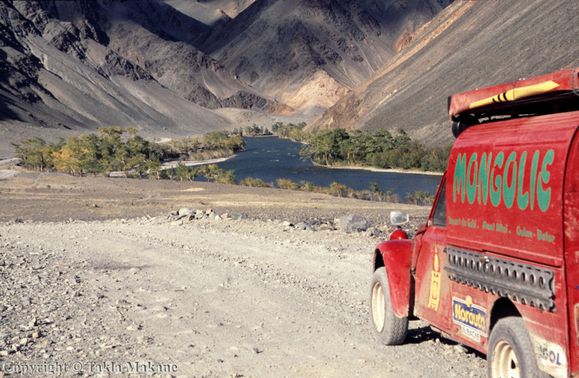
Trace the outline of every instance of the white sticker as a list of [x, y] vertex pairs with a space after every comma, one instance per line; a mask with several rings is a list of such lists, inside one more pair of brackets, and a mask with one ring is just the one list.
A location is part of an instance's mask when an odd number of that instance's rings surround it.
[[559, 345], [546, 340], [537, 336], [532, 337], [534, 343], [538, 366], [543, 371], [555, 377], [567, 377], [567, 368], [566, 353], [563, 347]]

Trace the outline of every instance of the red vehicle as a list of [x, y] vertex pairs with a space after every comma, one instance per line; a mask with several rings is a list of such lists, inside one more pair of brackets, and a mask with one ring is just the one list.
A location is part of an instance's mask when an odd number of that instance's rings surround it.
[[385, 344], [401, 344], [406, 336], [409, 317], [418, 317], [448, 336], [487, 355], [488, 373], [491, 377], [579, 376], [579, 98], [578, 93], [579, 69], [568, 69], [538, 77], [453, 95], [449, 100], [449, 110], [456, 139], [451, 151], [446, 173], [443, 177], [426, 225], [418, 230], [413, 240], [401, 239], [399, 230], [395, 237], [378, 245], [373, 258], [373, 280], [371, 288], [371, 314], [375, 330]]

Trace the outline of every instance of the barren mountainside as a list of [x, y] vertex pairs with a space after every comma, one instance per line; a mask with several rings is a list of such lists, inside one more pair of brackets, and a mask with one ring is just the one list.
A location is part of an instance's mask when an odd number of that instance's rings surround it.
[[204, 50], [222, 63], [224, 67], [257, 90], [295, 109], [314, 114], [333, 104], [337, 99], [367, 79], [385, 64], [404, 44], [404, 40], [424, 23], [430, 20], [448, 4], [450, 0], [364, 0], [355, 2], [343, 0], [261, 0], [254, 3], [233, 20], [213, 30], [202, 46]]
[[364, 0], [359, 2], [318, 0], [312, 1], [266, 0], [94, 0], [46, 1], [3, 0], [0, 5], [0, 133], [4, 139], [39, 134], [63, 135], [70, 130], [91, 130], [100, 126], [134, 126], [149, 134], [190, 134], [260, 122], [269, 123], [275, 117], [307, 120], [319, 114], [376, 72], [409, 41], [409, 36], [443, 9], [452, 0]]
[[[90, 129], [104, 125], [135, 126], [152, 134], [164, 129], [168, 133], [187, 134], [229, 127], [230, 121], [194, 103], [154, 78], [150, 71], [109, 48], [111, 40], [106, 28], [109, 22], [101, 8], [106, 2], [79, 1], [73, 2], [47, 1], [43, 2], [7, 1], [0, 3], [0, 91], [1, 108], [0, 118], [57, 130]], [[178, 34], [178, 28], [155, 30], [159, 34]], [[195, 31], [201, 33], [206, 27], [197, 22]]]
[[187, 15], [208, 25], [213, 26], [219, 23], [223, 23], [228, 21], [235, 17], [249, 6], [255, 2], [255, 0], [165, 0], [165, 2], [174, 8]]
[[182, 135], [243, 126], [257, 122], [266, 125], [276, 118], [310, 120], [309, 128], [388, 129], [402, 128], [421, 140], [435, 143], [451, 140], [446, 113], [446, 96], [468, 89], [540, 74], [578, 63], [579, 12], [574, 0], [453, 1], [449, 0], [209, 0], [57, 0], [35, 1], [3, 0], [0, 5], [0, 133], [3, 139], [46, 133], [61, 135], [73, 130], [91, 130], [100, 126], [134, 126], [151, 135]]
[[451, 94], [475, 88], [537, 75], [557, 70], [563, 67], [579, 65], [579, 46], [576, 41], [579, 34], [579, 9], [575, 0], [511, 0], [507, 1], [458, 1], [447, 8], [417, 33], [409, 45], [384, 66], [378, 74], [341, 100], [310, 125], [310, 129], [339, 128], [374, 130], [403, 128], [412, 136], [432, 144], [452, 140], [447, 112], [447, 97]]

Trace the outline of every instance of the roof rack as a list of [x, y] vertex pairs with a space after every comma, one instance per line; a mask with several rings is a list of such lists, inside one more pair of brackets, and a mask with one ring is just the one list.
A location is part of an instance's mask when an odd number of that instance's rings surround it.
[[579, 68], [566, 69], [553, 73], [536, 77], [461, 93], [449, 97], [449, 114], [452, 121], [452, 131], [455, 137], [470, 126], [501, 120], [573, 111], [579, 110]]

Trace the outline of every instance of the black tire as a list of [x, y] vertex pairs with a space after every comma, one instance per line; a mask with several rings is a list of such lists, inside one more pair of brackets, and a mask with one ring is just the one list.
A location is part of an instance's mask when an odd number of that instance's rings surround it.
[[401, 318], [395, 315], [392, 309], [390, 293], [385, 267], [381, 267], [374, 272], [370, 291], [370, 308], [371, 322], [374, 329], [377, 333], [381, 341], [386, 345], [398, 345], [403, 343], [406, 338], [408, 327], [408, 317]]
[[526, 378], [545, 377], [546, 375], [538, 369], [533, 345], [522, 319], [518, 317], [506, 317], [498, 321], [491, 332], [487, 356], [487, 365], [488, 377], [495, 378], [506, 378], [521, 377]]

